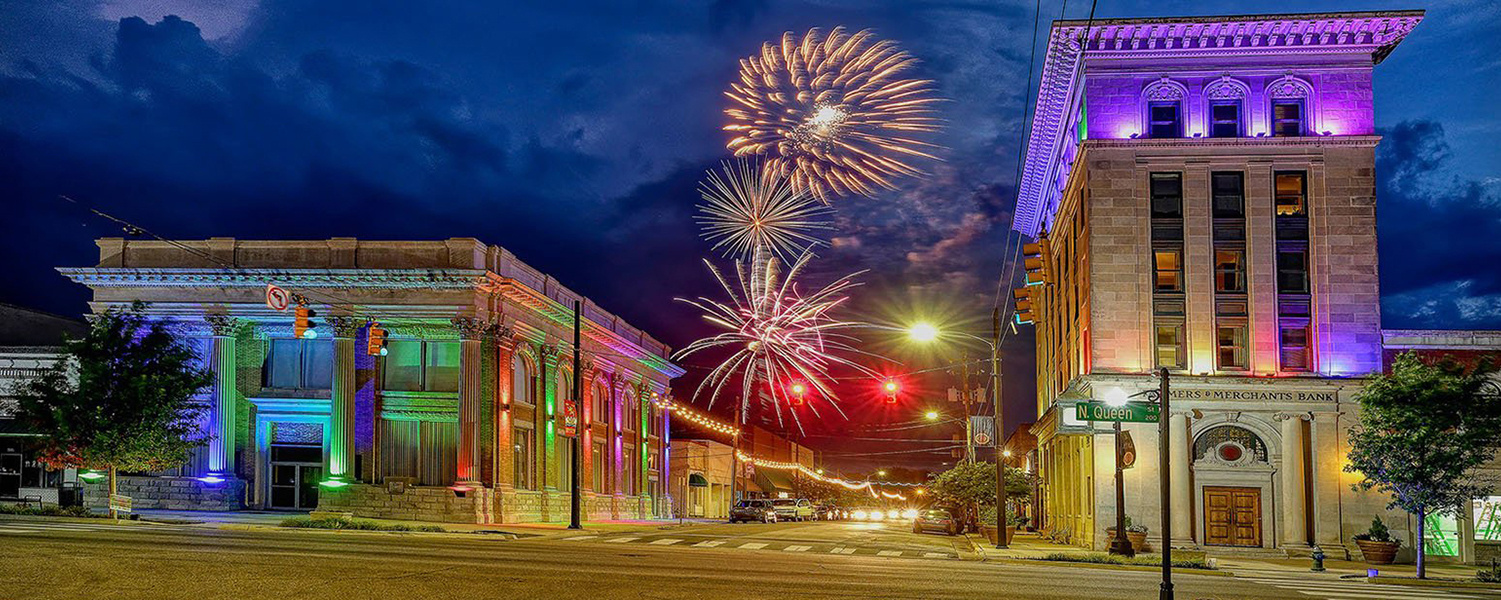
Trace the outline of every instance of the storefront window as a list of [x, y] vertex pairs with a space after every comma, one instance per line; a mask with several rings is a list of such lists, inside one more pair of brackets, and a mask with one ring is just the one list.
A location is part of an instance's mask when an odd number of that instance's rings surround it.
[[1501, 541], [1501, 496], [1489, 496], [1475, 499], [1472, 503], [1472, 513], [1475, 525], [1474, 534], [1476, 540], [1485, 541]]
[[1426, 553], [1431, 556], [1459, 556], [1458, 520], [1452, 515], [1444, 513], [1430, 513], [1425, 517], [1424, 543]]

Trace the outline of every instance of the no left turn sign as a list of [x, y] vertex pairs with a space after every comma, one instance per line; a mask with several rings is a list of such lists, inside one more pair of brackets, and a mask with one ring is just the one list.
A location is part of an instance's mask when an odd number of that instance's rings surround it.
[[288, 308], [290, 300], [290, 295], [283, 289], [273, 284], [268, 284], [266, 289], [265, 300], [267, 306], [271, 309], [277, 311], [283, 311]]

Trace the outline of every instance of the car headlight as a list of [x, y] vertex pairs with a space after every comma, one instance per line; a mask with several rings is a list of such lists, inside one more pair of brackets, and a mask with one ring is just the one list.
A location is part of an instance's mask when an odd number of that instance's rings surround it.
[[861, 510], [857, 510], [853, 512], [853, 518], [857, 520], [865, 520], [868, 516], [868, 512]]
[[884, 511], [874, 510], [876, 511], [871, 511], [870, 516], [871, 520], [877, 521], [884, 520], [885, 516]]
[[918, 511], [914, 509], [908, 509], [902, 512], [902, 517], [908, 519], [915, 519], [918, 515]]

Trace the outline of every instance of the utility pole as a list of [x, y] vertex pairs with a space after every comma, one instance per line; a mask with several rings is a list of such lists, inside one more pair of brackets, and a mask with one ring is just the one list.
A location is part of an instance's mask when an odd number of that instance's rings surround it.
[[1160, 491], [1161, 497], [1162, 565], [1162, 581], [1160, 585], [1159, 600], [1174, 600], [1174, 586], [1171, 579], [1171, 562], [1172, 518], [1170, 452], [1173, 441], [1170, 435], [1170, 386], [1168, 369], [1162, 368], [1159, 372], [1160, 378], [1158, 400], [1160, 404], [1159, 417], [1159, 463], [1161, 487]]
[[970, 387], [968, 354], [966, 349], [961, 355], [961, 376], [962, 384], [961, 397], [964, 417], [965, 445], [965, 460], [970, 463], [975, 463], [975, 449], [973, 443], [973, 436], [971, 415], [972, 395], [972, 388]]
[[[581, 504], [580, 483], [581, 459], [579, 426], [588, 424], [575, 422], [574, 435], [570, 439], [571, 488], [569, 529], [581, 529]], [[583, 351], [581, 344], [581, 301], [575, 299], [574, 306], [573, 339], [573, 358], [572, 397], [569, 401], [574, 403], [574, 413], [576, 421], [583, 421], [582, 414], [581, 356]]]
[[1004, 429], [1002, 415], [1001, 377], [999, 368], [1000, 322], [1000, 306], [993, 307], [992, 326], [991, 355], [990, 359], [992, 396], [994, 408], [993, 437], [996, 449], [997, 475], [996, 493], [997, 503], [997, 549], [1004, 549], [1008, 547], [1006, 507], [1007, 499], [1002, 443]]
[[741, 439], [744, 432], [742, 425], [742, 411], [744, 403], [744, 399], [736, 405], [734, 413], [735, 430], [732, 436], [732, 463], [730, 505], [732, 509], [737, 503], [736, 495], [741, 472], [739, 461]]

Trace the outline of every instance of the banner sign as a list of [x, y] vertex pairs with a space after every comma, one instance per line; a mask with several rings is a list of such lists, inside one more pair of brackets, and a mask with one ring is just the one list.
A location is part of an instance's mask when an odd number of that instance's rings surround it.
[[571, 438], [576, 436], [579, 423], [578, 407], [577, 403], [571, 400], [565, 400], [563, 403], [563, 417], [562, 436]]
[[970, 429], [972, 437], [972, 444], [976, 447], [992, 447], [996, 442], [994, 423], [994, 417], [990, 416], [970, 416]]
[[132, 498], [124, 495], [116, 494], [109, 495], [109, 509], [113, 511], [127, 513], [132, 512]]

